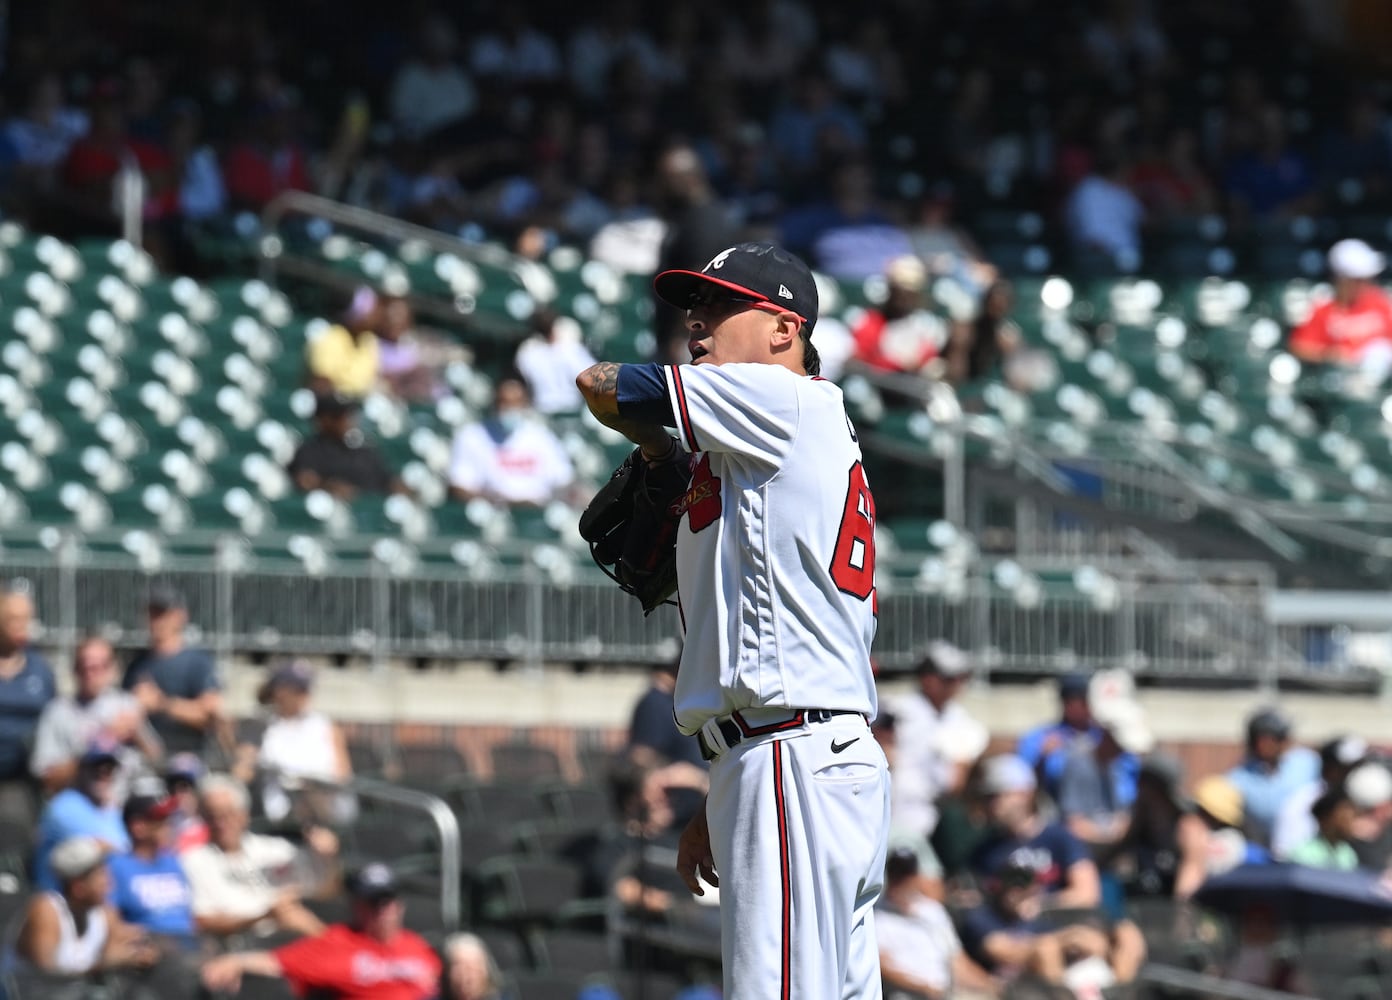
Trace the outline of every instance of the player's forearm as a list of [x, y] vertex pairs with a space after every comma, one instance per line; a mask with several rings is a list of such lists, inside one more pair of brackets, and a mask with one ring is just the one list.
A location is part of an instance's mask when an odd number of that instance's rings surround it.
[[577, 376], [576, 383], [591, 413], [603, 424], [619, 432], [640, 447], [648, 458], [660, 458], [670, 451], [673, 439], [664, 427], [658, 424], [634, 420], [620, 415], [618, 401], [618, 378], [621, 364], [602, 362], [591, 366]]

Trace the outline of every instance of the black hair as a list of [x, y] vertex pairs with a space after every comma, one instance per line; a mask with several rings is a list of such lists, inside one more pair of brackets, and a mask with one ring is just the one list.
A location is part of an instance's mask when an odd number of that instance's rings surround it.
[[1311, 806], [1311, 815], [1318, 821], [1322, 821], [1329, 817], [1337, 807], [1345, 803], [1352, 802], [1346, 790], [1341, 786], [1335, 786], [1322, 794]]
[[811, 341], [811, 336], [804, 326], [800, 334], [803, 346], [802, 365], [807, 374], [813, 376], [819, 376], [821, 372], [821, 362], [819, 353]]

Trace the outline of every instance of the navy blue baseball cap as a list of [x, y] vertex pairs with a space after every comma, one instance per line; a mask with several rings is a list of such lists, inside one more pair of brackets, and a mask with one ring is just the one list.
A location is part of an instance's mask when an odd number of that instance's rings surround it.
[[797, 315], [802, 322], [805, 333], [810, 334], [818, 316], [819, 300], [816, 284], [810, 269], [799, 257], [770, 242], [746, 242], [731, 247], [718, 254], [699, 271], [669, 270], [658, 274], [654, 281], [654, 290], [662, 300], [679, 309], [691, 309], [702, 293], [718, 288], [775, 311], [786, 311]]

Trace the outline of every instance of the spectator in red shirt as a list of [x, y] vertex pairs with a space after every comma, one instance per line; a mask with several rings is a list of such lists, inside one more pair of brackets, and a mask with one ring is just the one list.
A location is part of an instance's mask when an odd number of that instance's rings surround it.
[[301, 939], [276, 950], [231, 953], [212, 959], [203, 968], [203, 982], [209, 990], [237, 993], [243, 974], [286, 979], [299, 995], [311, 994], [330, 1000], [424, 1000], [438, 996], [442, 963], [427, 941], [403, 926], [404, 906], [399, 898], [397, 878], [388, 866], [375, 862], [364, 867], [346, 882], [352, 901], [351, 923], [331, 925], [322, 935]]
[[1344, 239], [1335, 244], [1327, 255], [1334, 282], [1334, 297], [1316, 307], [1310, 317], [1292, 333], [1289, 346], [1292, 353], [1306, 361], [1337, 364], [1358, 368], [1379, 379], [1392, 367], [1392, 301], [1372, 280], [1385, 269], [1385, 258], [1360, 239]]
[[939, 358], [948, 340], [948, 329], [943, 320], [927, 310], [925, 292], [928, 275], [925, 266], [916, 256], [902, 256], [891, 261], [885, 272], [888, 289], [886, 300], [879, 308], [867, 309], [853, 331], [855, 346], [854, 359], [874, 370], [914, 374], [932, 374], [934, 360]]
[[172, 182], [171, 160], [166, 152], [157, 145], [131, 136], [122, 103], [120, 82], [112, 80], [98, 84], [94, 91], [89, 133], [72, 145], [62, 166], [61, 180], [67, 195], [67, 204], [86, 228], [95, 224], [104, 230], [112, 230], [118, 219], [113, 183], [124, 165], [133, 164], [144, 174], [146, 188], [144, 216], [147, 222], [167, 219], [177, 210], [177, 191]]
[[225, 183], [232, 202], [238, 208], [259, 210], [277, 195], [287, 190], [309, 190], [311, 186], [303, 148], [295, 137], [295, 108], [287, 96], [277, 95], [266, 102], [254, 116], [248, 137], [237, 144], [228, 152], [224, 166]]

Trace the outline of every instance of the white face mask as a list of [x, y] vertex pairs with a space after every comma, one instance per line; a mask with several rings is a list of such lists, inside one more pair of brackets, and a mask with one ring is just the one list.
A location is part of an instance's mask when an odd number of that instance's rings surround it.
[[497, 423], [504, 432], [510, 434], [517, 430], [524, 422], [527, 415], [525, 410], [519, 409], [513, 409], [498, 413], [496, 417]]

